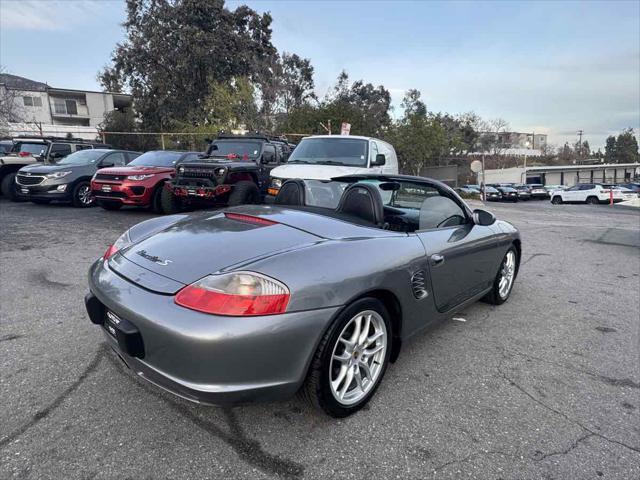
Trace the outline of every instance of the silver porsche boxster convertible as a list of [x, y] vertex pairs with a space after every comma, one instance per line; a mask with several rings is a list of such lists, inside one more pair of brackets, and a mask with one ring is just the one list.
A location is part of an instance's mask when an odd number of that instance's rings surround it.
[[86, 306], [91, 322], [100, 325], [110, 346], [135, 373], [156, 385], [186, 399], [211, 405], [284, 398], [297, 392], [332, 416], [342, 417], [357, 411], [375, 394], [388, 365], [398, 357], [405, 341], [432, 323], [449, 317], [480, 298], [497, 305], [508, 300], [521, 259], [521, 241], [517, 229], [484, 210], [471, 210], [451, 188], [435, 180], [406, 176], [365, 175], [335, 178], [331, 181], [289, 180], [283, 184], [273, 205], [248, 205], [194, 214], [159, 217], [137, 224], [122, 235], [90, 269]]

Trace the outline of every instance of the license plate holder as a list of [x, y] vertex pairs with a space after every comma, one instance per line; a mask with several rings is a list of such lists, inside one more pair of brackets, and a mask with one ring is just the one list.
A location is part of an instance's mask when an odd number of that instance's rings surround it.
[[112, 189], [111, 185], [102, 185], [101, 190], [103, 192], [111, 192], [112, 190]]
[[144, 346], [141, 334], [137, 327], [131, 322], [122, 318], [109, 310], [105, 310], [104, 329], [110, 336], [116, 340], [121, 350], [131, 357], [144, 358]]

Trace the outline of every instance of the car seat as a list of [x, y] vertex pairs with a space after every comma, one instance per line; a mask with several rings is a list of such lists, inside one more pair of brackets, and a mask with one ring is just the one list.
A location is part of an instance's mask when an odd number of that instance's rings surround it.
[[365, 183], [354, 183], [345, 189], [338, 206], [336, 212], [353, 216], [379, 227], [384, 226], [384, 208], [381, 195], [377, 187], [373, 185]]
[[274, 201], [275, 204], [282, 205], [305, 206], [305, 185], [302, 179], [289, 179], [284, 182], [281, 187]]

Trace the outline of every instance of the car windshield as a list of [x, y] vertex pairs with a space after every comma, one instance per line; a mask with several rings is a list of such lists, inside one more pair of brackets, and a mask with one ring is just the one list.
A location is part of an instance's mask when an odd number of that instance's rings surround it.
[[6, 143], [0, 143], [0, 153], [6, 153], [10, 151], [13, 147], [13, 143], [8, 142]]
[[86, 149], [71, 154], [65, 157], [61, 160], [56, 163], [59, 165], [86, 165], [95, 163], [99, 158], [103, 156], [105, 152], [97, 150], [90, 149]]
[[173, 167], [183, 154], [178, 152], [162, 151], [149, 151], [139, 156], [128, 164], [128, 166], [146, 166], [169, 167]]
[[20, 153], [24, 152], [33, 155], [39, 155], [43, 150], [46, 151], [48, 145], [41, 143], [19, 142], [15, 142], [11, 151], [14, 153]]
[[363, 139], [357, 139], [341, 138], [337, 136], [334, 138], [304, 138], [292, 153], [287, 163], [294, 164], [298, 163], [303, 164], [337, 165], [342, 166], [367, 167], [367, 159], [368, 141]]
[[487, 186], [486, 188], [485, 186], [485, 191], [491, 193], [497, 193], [497, 190], [495, 188]]
[[513, 188], [509, 187], [503, 187], [505, 186], [499, 188], [505, 192], [513, 192], [517, 191]]
[[261, 152], [262, 142], [254, 141], [232, 140], [216, 140], [209, 149], [207, 153], [210, 156], [222, 156], [233, 159], [248, 161], [256, 161]]

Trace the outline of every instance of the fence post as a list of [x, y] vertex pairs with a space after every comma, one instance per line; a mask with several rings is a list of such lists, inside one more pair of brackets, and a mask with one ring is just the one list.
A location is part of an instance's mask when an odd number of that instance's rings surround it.
[[161, 133], [161, 146], [162, 150], [165, 150], [165, 146], [164, 135], [165, 134]]

